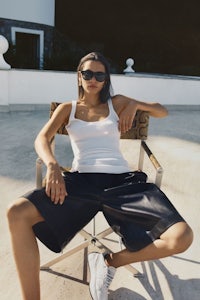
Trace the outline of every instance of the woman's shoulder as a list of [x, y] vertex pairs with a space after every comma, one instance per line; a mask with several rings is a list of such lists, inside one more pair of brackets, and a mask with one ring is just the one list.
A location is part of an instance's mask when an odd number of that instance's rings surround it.
[[118, 95], [113, 95], [115, 96], [111, 97], [112, 103], [114, 108], [117, 113], [118, 115], [124, 107], [125, 107], [128, 102], [128, 98], [125, 96], [120, 94], [116, 94]]
[[124, 102], [122, 103], [126, 102], [125, 103], [130, 101], [131, 98], [128, 97], [124, 95], [120, 94], [117, 94], [111, 97], [111, 98], [114, 103], [119, 103]]
[[68, 118], [71, 112], [72, 108], [72, 103], [75, 101], [71, 100], [73, 101], [62, 102], [56, 103], [57, 107], [54, 110], [54, 116], [59, 115], [59, 117]]
[[73, 103], [77, 102], [75, 101], [77, 100], [73, 100], [65, 102], [60, 102], [58, 105], [57, 109], [59, 109], [61, 111], [69, 111], [70, 112], [72, 108]]
[[113, 103], [120, 104], [125, 104], [129, 102], [131, 98], [128, 97], [124, 95], [120, 94], [117, 94], [112, 97], [111, 98]]
[[72, 101], [62, 102], [60, 102], [59, 106], [61, 107], [59, 108], [65, 109], [70, 107], [71, 106], [72, 106], [73, 99]]

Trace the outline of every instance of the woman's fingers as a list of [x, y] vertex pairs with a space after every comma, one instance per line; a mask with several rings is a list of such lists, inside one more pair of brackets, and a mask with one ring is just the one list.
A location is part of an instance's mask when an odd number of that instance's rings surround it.
[[53, 181], [51, 182], [47, 182], [46, 188], [46, 192], [47, 194], [51, 199], [51, 201], [55, 204], [59, 204], [57, 203], [63, 204], [64, 201], [67, 194], [64, 182]]
[[132, 117], [128, 117], [124, 118], [120, 118], [119, 123], [119, 128], [120, 132], [124, 133], [131, 129], [132, 125], [133, 119]]
[[67, 194], [65, 184], [65, 182], [62, 176], [59, 165], [58, 163], [54, 164], [49, 164], [47, 168], [46, 181], [46, 193], [51, 199], [51, 201], [55, 204], [59, 204], [57, 203], [63, 204], [65, 198]]

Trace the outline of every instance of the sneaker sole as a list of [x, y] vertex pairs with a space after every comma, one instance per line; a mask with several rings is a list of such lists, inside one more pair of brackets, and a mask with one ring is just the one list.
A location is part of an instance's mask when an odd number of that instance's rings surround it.
[[[97, 252], [89, 254], [88, 257], [88, 263], [90, 271], [90, 277], [92, 273], [93, 274], [95, 274], [97, 273], [93, 272], [95, 269], [95, 267], [97, 260], [98, 257], [97, 254], [100, 254]], [[95, 292], [96, 286], [95, 288], [96, 279], [94, 275], [93, 276], [93, 281], [90, 281], [89, 288], [90, 294], [93, 300], [98, 300], [96, 295], [93, 295], [91, 291], [94, 290]], [[96, 255], [96, 258], [91, 260], [91, 256], [95, 256]]]

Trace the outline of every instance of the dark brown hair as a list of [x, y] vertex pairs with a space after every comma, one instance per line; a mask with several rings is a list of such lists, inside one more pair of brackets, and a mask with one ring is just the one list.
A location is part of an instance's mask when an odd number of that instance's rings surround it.
[[[101, 53], [97, 52], [92, 52], [88, 54], [81, 59], [77, 68], [77, 72], [82, 71], [83, 66], [85, 62], [90, 61], [97, 61], [103, 64], [105, 68], [105, 71], [107, 75], [105, 83], [101, 91], [100, 92], [100, 99], [102, 103], [106, 103], [111, 96], [112, 91], [112, 87], [110, 77], [110, 66], [107, 60]], [[78, 89], [78, 93], [79, 97], [82, 97], [84, 93], [83, 87], [79, 85]]]

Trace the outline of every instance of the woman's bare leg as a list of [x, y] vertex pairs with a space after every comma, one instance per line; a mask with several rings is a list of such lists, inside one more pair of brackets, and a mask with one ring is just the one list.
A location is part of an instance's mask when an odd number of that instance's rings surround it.
[[144, 248], [140, 250], [135, 252], [131, 252], [125, 249], [117, 253], [111, 254], [105, 258], [109, 266], [118, 267], [122, 266], [136, 262], [146, 261], [158, 259], [176, 254], [184, 251], [191, 245], [193, 238], [193, 234], [191, 228], [184, 222], [180, 222], [173, 225], [162, 234], [159, 239], [156, 240], [151, 244]]
[[9, 225], [14, 256], [21, 286], [23, 298], [25, 300], [40, 300], [40, 288], [39, 279], [40, 261], [38, 247], [36, 239], [31, 226], [43, 220], [40, 214], [36, 208], [31, 202], [24, 198], [22, 198], [9, 207], [7, 215]]

